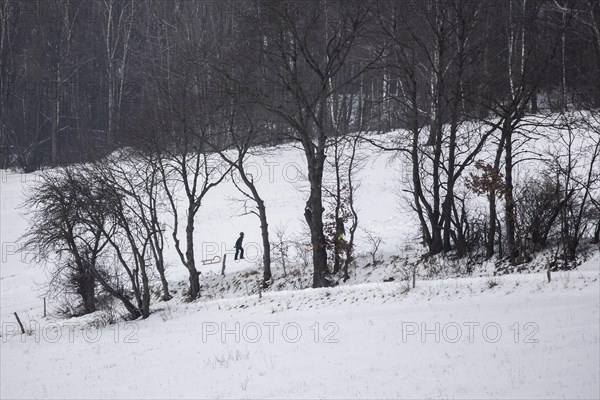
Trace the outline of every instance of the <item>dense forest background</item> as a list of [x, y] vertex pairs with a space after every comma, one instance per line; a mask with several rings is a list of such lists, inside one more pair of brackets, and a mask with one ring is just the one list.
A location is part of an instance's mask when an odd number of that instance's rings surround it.
[[[593, 0], [500, 0], [306, 1], [290, 2], [256, 1], [49, 0], [45, 1], [0, 1], [0, 167], [33, 171], [43, 166], [86, 161], [100, 156], [120, 146], [139, 143], [148, 132], [163, 129], [167, 119], [176, 119], [186, 105], [199, 110], [213, 107], [231, 92], [285, 108], [291, 99], [273, 79], [274, 68], [267, 58], [298, 48], [310, 57], [299, 83], [314, 93], [318, 91], [323, 72], [339, 110], [349, 116], [341, 131], [355, 131], [367, 123], [371, 131], [449, 123], [453, 120], [488, 118], [513, 106], [534, 112], [540, 108], [556, 111], [596, 108], [600, 99], [600, 4]], [[261, 112], [261, 118], [271, 120], [262, 133], [275, 143], [286, 138], [281, 131], [290, 128], [281, 114]], [[164, 111], [161, 124], [151, 122], [160, 110]]]

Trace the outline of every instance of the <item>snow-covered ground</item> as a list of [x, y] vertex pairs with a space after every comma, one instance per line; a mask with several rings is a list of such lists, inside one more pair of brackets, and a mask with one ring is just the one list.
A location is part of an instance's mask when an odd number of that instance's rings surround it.
[[266, 293], [259, 299], [257, 295], [174, 306], [167, 303], [147, 320], [123, 323], [99, 330], [73, 322], [59, 324], [38, 318], [29, 337], [5, 332], [2, 341], [2, 398], [14, 398], [316, 398], [599, 398], [599, 386], [599, 284], [597, 257], [586, 264], [588, 271], [559, 273], [549, 285], [541, 274], [434, 281], [419, 281], [416, 288], [406, 293], [402, 283], [368, 284], [327, 289]]
[[[257, 218], [243, 214], [234, 186], [228, 181], [210, 192], [198, 217], [197, 242], [200, 260], [230, 253], [240, 230], [246, 232], [247, 261], [227, 264], [226, 277], [220, 277], [220, 264], [200, 266], [203, 298], [193, 303], [181, 302], [187, 272], [179, 265], [172, 245], [168, 250], [168, 276], [176, 298], [169, 302], [155, 302], [149, 319], [104, 326], [102, 313], [69, 320], [57, 318], [52, 312], [44, 319], [39, 287], [47, 281], [46, 272], [19, 253], [19, 238], [28, 226], [25, 211], [17, 208], [35, 176], [0, 171], [0, 241], [2, 245], [0, 275], [0, 322], [3, 326], [0, 347], [0, 398], [484, 398], [600, 398], [600, 255], [599, 251], [574, 271], [555, 273], [549, 284], [544, 273], [492, 277], [484, 270], [468, 278], [433, 280], [417, 279], [414, 290], [398, 278], [402, 275], [392, 261], [375, 268], [359, 263], [350, 284], [328, 289], [286, 290], [307, 287], [311, 273], [290, 265], [285, 286], [280, 265], [274, 266], [275, 288], [286, 289], [258, 294], [254, 284], [260, 258], [260, 233]], [[382, 256], [404, 255], [408, 244], [419, 251], [415, 239], [416, 226], [411, 214], [402, 209], [397, 193], [402, 184], [403, 164], [364, 147], [360, 152], [370, 159], [358, 176], [361, 183], [357, 200], [362, 226], [382, 238]], [[253, 160], [255, 179], [266, 202], [272, 231], [284, 226], [289, 241], [301, 236], [304, 204], [307, 196], [298, 169], [303, 170], [302, 152], [289, 146], [283, 146]], [[359, 231], [358, 253], [371, 249], [364, 232]], [[20, 336], [13, 312], [18, 313], [29, 333]], [[391, 275], [396, 281], [381, 282]]]

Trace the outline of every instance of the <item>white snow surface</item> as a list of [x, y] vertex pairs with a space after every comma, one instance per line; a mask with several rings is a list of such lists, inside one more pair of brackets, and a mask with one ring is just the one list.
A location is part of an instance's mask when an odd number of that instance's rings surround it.
[[[596, 252], [574, 271], [555, 273], [550, 284], [543, 273], [490, 276], [485, 271], [466, 278], [427, 280], [418, 277], [414, 290], [399, 280], [392, 262], [377, 268], [359, 266], [353, 273], [368, 282], [328, 288], [258, 292], [251, 284], [260, 262], [260, 233], [258, 220], [252, 215], [240, 216], [239, 195], [229, 181], [218, 187], [208, 195], [199, 214], [196, 239], [200, 260], [228, 253], [227, 275], [220, 277], [220, 264], [200, 266], [203, 298], [190, 304], [181, 301], [187, 275], [170, 245], [168, 277], [176, 296], [169, 302], [155, 301], [149, 319], [104, 325], [102, 312], [67, 320], [57, 317], [50, 302], [50, 314], [44, 319], [40, 288], [47, 280], [47, 272], [19, 253], [20, 238], [27, 228], [27, 212], [18, 208], [36, 174], [25, 175], [0, 170], [0, 229], [2, 248], [0, 274], [0, 321], [2, 325], [0, 349], [0, 398], [464, 398], [600, 398], [600, 252]], [[398, 200], [397, 193], [402, 184], [402, 163], [365, 148], [360, 151], [370, 159], [359, 175], [361, 183], [357, 199], [362, 225], [383, 239], [382, 254], [386, 257], [404, 252], [409, 243], [415, 249], [416, 223]], [[253, 158], [256, 180], [267, 204], [271, 229], [284, 225], [290, 236], [302, 235], [302, 214], [307, 195], [301, 174], [304, 164], [302, 152], [290, 146], [281, 146], [268, 154]], [[233, 245], [240, 231], [245, 231], [246, 261], [231, 262]], [[370, 247], [360, 230], [357, 251], [365, 253]], [[13, 312], [17, 312], [29, 333], [20, 335]], [[281, 267], [274, 265], [275, 283], [283, 280]], [[396, 281], [383, 283], [383, 277], [396, 276]], [[299, 272], [310, 278], [310, 271]]]

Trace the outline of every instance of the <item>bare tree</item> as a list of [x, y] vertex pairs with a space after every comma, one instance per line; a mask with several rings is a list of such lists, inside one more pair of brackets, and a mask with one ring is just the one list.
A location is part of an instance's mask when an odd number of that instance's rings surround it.
[[[214, 145], [213, 146], [222, 158], [237, 174], [232, 175], [232, 181], [243, 196], [256, 204], [256, 210], [252, 209], [249, 213], [256, 215], [260, 222], [261, 234], [263, 249], [263, 277], [262, 284], [264, 288], [269, 286], [272, 278], [271, 267], [271, 245], [269, 237], [268, 221], [265, 202], [259, 192], [251, 173], [246, 170], [246, 162], [248, 158], [262, 143], [262, 139], [259, 135], [262, 128], [266, 128], [266, 124], [262, 123], [257, 115], [251, 115], [249, 109], [243, 105], [237, 104], [240, 99], [233, 99], [231, 108], [227, 112], [228, 116], [223, 117], [228, 124], [227, 134], [227, 141], [224, 149]], [[243, 187], [238, 184], [238, 176], [242, 183]]]
[[310, 228], [313, 251], [313, 287], [322, 287], [330, 284], [327, 277], [330, 272], [327, 263], [326, 240], [323, 229], [323, 178], [327, 137], [332, 135], [331, 123], [328, 114], [331, 98], [350, 82], [356, 79], [361, 73], [350, 74], [344, 69], [349, 56], [358, 44], [365, 32], [366, 23], [370, 15], [370, 5], [360, 5], [354, 2], [344, 7], [338, 7], [338, 2], [321, 2], [301, 3], [285, 1], [276, 3], [260, 2], [255, 14], [254, 24], [261, 29], [256, 38], [255, 47], [261, 80], [270, 91], [258, 99], [261, 105], [285, 126], [284, 130], [290, 139], [300, 143], [306, 155], [310, 193], [304, 212], [304, 217]]
[[[142, 315], [142, 311], [131, 302], [122, 283], [114, 279], [119, 276], [111, 275], [106, 267], [100, 262], [102, 253], [112, 239], [117, 226], [111, 213], [111, 205], [117, 200], [84, 171], [78, 171], [68, 168], [44, 172], [25, 205], [31, 212], [31, 225], [25, 236], [25, 249], [30, 252], [35, 251], [40, 257], [40, 261], [44, 263], [53, 262], [51, 255], [55, 253], [67, 255], [66, 265], [76, 271], [77, 287], [82, 298], [84, 313], [95, 311], [95, 291], [97, 282], [110, 295], [118, 299], [128, 311], [133, 319]], [[65, 269], [59, 266], [55, 275], [59, 274]], [[136, 285], [132, 278], [131, 284]]]
[[87, 232], [78, 210], [81, 205], [76, 203], [80, 201], [67, 193], [72, 189], [70, 180], [73, 177], [66, 174], [61, 177], [60, 173], [55, 176], [45, 175], [41, 177], [41, 183], [34, 189], [34, 193], [24, 205], [30, 210], [35, 210], [33, 214], [29, 214], [31, 225], [26, 234], [23, 249], [26, 253], [34, 254], [33, 260], [45, 264], [54, 264], [48, 286], [49, 294], [54, 295], [66, 294], [69, 289], [73, 290], [79, 296], [81, 304], [81, 312], [76, 308], [71, 310], [71, 314], [86, 314], [96, 311], [96, 298], [97, 284], [94, 272], [98, 268], [97, 263], [100, 253], [107, 243], [102, 237], [100, 231]]
[[[543, 1], [537, 1], [526, 2], [514, 0], [509, 3], [506, 19], [507, 59], [508, 91], [505, 97], [501, 98], [496, 96], [487, 100], [496, 126], [500, 120], [500, 134], [498, 154], [504, 153], [504, 175], [505, 183], [504, 198], [505, 204], [506, 238], [509, 260], [513, 265], [519, 255], [516, 243], [516, 222], [513, 173], [513, 169], [516, 162], [514, 158], [514, 147], [520, 132], [527, 131], [526, 115], [546, 75], [547, 69], [550, 62], [555, 56], [561, 32], [554, 32], [548, 39], [544, 46], [530, 44], [528, 34], [541, 20]], [[500, 82], [492, 80], [492, 86], [505, 93]]]
[[[95, 172], [100, 180], [107, 186], [105, 190], [114, 192], [113, 197], [121, 200], [114, 204], [112, 212], [118, 217], [118, 221], [128, 242], [129, 253], [134, 256], [133, 260], [125, 260], [120, 248], [115, 248], [119, 261], [124, 261], [135, 264], [135, 275], [142, 278], [142, 284], [137, 290], [143, 312], [149, 312], [149, 267], [154, 266], [160, 277], [163, 294], [162, 299], [168, 301], [171, 297], [165, 273], [165, 260], [163, 251], [165, 243], [165, 226], [160, 217], [166, 210], [166, 198], [160, 183], [159, 157], [154, 154], [129, 149], [125, 149], [112, 156], [106, 158], [95, 165]], [[117, 245], [117, 241], [111, 240], [112, 245]], [[152, 265], [149, 260], [154, 260]]]
[[473, 62], [483, 55], [482, 47], [486, 40], [483, 32], [487, 7], [483, 1], [463, 2], [458, 1], [446, 2], [413, 0], [407, 11], [398, 8], [392, 3], [384, 3], [378, 14], [379, 30], [387, 40], [386, 57], [383, 61], [387, 73], [395, 83], [396, 89], [390, 99], [398, 110], [395, 115], [406, 131], [401, 131], [393, 143], [371, 142], [381, 149], [407, 155], [412, 165], [411, 187], [405, 190], [412, 194], [412, 207], [419, 218], [423, 240], [428, 245], [430, 255], [455, 249], [463, 256], [466, 248], [464, 227], [460, 220], [465, 213], [456, 200], [455, 188], [467, 168], [471, 166], [498, 125], [480, 131], [471, 123], [473, 102], [481, 79], [479, 70]]
[[198, 2], [177, 2], [167, 4], [176, 12], [172, 15], [165, 14], [157, 25], [164, 30], [158, 38], [167, 42], [156, 44], [166, 57], [148, 67], [147, 85], [152, 97], [148, 99], [148, 111], [145, 116], [144, 129], [138, 136], [144, 143], [144, 148], [158, 156], [157, 164], [160, 172], [160, 183], [163, 187], [171, 219], [171, 226], [174, 245], [181, 262], [188, 271], [190, 285], [188, 294], [191, 301], [200, 296], [200, 284], [196, 262], [194, 239], [197, 215], [208, 192], [226, 178], [232, 167], [225, 164], [217, 154], [211, 154], [211, 143], [217, 143], [219, 137], [226, 134], [220, 119], [221, 110], [229, 105], [226, 96], [212, 90], [220, 80], [219, 74], [214, 70], [212, 60], [207, 54], [217, 56], [218, 50], [210, 24], [198, 24], [197, 20], [204, 20], [206, 10]]
[[118, 123], [123, 102], [127, 75], [128, 59], [130, 52], [132, 32], [137, 9], [135, 0], [120, 1], [110, 0], [101, 0], [101, 14], [103, 18], [103, 24], [102, 29], [106, 62], [107, 88], [107, 115], [106, 136], [109, 146], [113, 146], [118, 133]]
[[[336, 111], [335, 122], [335, 136], [328, 141], [329, 151], [333, 151], [333, 157], [327, 160], [327, 166], [333, 171], [327, 175], [324, 187], [324, 191], [327, 195], [333, 211], [327, 214], [327, 222], [325, 226], [329, 244], [332, 249], [333, 265], [333, 273], [336, 274], [342, 271], [344, 281], [348, 279], [348, 266], [355, 259], [353, 254], [355, 234], [358, 227], [358, 211], [355, 206], [355, 195], [361, 184], [356, 181], [356, 175], [365, 166], [366, 156], [357, 152], [358, 147], [365, 133], [360, 126], [356, 132], [343, 134], [340, 130], [341, 127], [348, 127], [351, 117], [351, 110], [342, 110]], [[345, 227], [349, 223], [348, 236]], [[368, 119], [362, 118], [363, 123], [367, 123]]]
[[558, 177], [558, 183], [561, 187], [563, 200], [560, 211], [561, 232], [560, 239], [563, 249], [563, 260], [566, 266], [571, 261], [575, 260], [578, 247], [583, 236], [591, 229], [595, 206], [593, 198], [597, 194], [600, 177], [597, 166], [600, 156], [600, 140], [597, 115], [589, 114], [582, 119], [576, 118], [572, 119], [567, 115], [563, 116], [564, 128], [567, 132], [560, 135], [558, 149], [558, 154], [554, 154], [552, 160], [552, 166]]

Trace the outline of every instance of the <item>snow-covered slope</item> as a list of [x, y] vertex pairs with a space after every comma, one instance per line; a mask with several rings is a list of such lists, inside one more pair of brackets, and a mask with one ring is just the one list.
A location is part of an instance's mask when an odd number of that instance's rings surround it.
[[[227, 273], [259, 267], [262, 259], [262, 245], [258, 217], [246, 212], [242, 196], [229, 179], [208, 193], [197, 217], [196, 234], [196, 249], [199, 269], [203, 275], [221, 274], [221, 263], [202, 265], [201, 260], [212, 260], [228, 254]], [[43, 303], [37, 297], [40, 288], [47, 280], [46, 272], [30, 263], [35, 254], [22, 254], [19, 250], [21, 246], [19, 238], [27, 228], [27, 210], [17, 208], [25, 199], [27, 190], [37, 178], [37, 174], [21, 174], [8, 171], [0, 171], [0, 232], [2, 243], [2, 264], [1, 268], [2, 300], [0, 304], [0, 321], [13, 320], [12, 312], [26, 313]], [[399, 253], [399, 249], [415, 241], [415, 227], [411, 214], [401, 211], [396, 190], [402, 183], [398, 172], [401, 167], [399, 160], [391, 161], [387, 155], [378, 155], [371, 147], [363, 146], [360, 154], [369, 160], [356, 178], [362, 183], [357, 192], [357, 204], [360, 214], [361, 227], [368, 229], [383, 239], [379, 252], [386, 256]], [[281, 228], [287, 241], [305, 242], [303, 209], [308, 196], [305, 183], [303, 153], [299, 149], [286, 145], [264, 151], [261, 155], [252, 157], [246, 168], [251, 173], [267, 207], [272, 241], [277, 240], [276, 231]], [[168, 243], [166, 251], [168, 280], [175, 282], [187, 281], [187, 270], [182, 267], [172, 244]], [[244, 246], [246, 253], [246, 261], [233, 262], [234, 244], [241, 231], [245, 232]], [[370, 247], [363, 231], [359, 230], [357, 234], [357, 249], [359, 253], [367, 251]], [[297, 261], [303, 256], [290, 244], [289, 257]], [[170, 223], [170, 216], [164, 215], [164, 220]], [[374, 197], [378, 203], [373, 206]]]
[[6, 334], [2, 339], [2, 398], [60, 397], [65, 398], [462, 398], [599, 398], [599, 283], [596, 271], [560, 273], [547, 285], [542, 274], [418, 282], [417, 288], [406, 293], [402, 283], [371, 284], [291, 292], [280, 292], [188, 304], [166, 303], [147, 320], [117, 324], [100, 330], [71, 321], [56, 324], [40, 319], [30, 322], [34, 332], [29, 336]]
[[[310, 271], [303, 270], [300, 263], [289, 265], [285, 281], [280, 264], [274, 265], [275, 290], [259, 294], [255, 285], [260, 258], [260, 232], [257, 218], [243, 214], [243, 206], [232, 182], [226, 182], [209, 193], [199, 214], [196, 237], [200, 260], [229, 254], [225, 277], [220, 276], [221, 264], [201, 265], [202, 299], [192, 303], [181, 302], [187, 273], [179, 264], [172, 246], [168, 248], [168, 276], [176, 297], [168, 303], [155, 301], [152, 315], [146, 320], [106, 325], [111, 316], [102, 312], [66, 321], [51, 314], [44, 319], [39, 287], [47, 281], [46, 272], [19, 253], [19, 238], [27, 227], [26, 215], [18, 207], [36, 174], [24, 175], [0, 171], [0, 231], [2, 247], [0, 273], [0, 322], [3, 326], [0, 347], [0, 398], [368, 398], [600, 398], [600, 252], [573, 271], [556, 273], [549, 284], [541, 273], [494, 277], [484, 269], [470, 278], [426, 280], [418, 277], [414, 290], [400, 280], [402, 267], [386, 257], [420, 251], [416, 241], [416, 223], [396, 194], [404, 185], [401, 159], [391, 160], [364, 145], [359, 152], [369, 160], [357, 177], [361, 182], [357, 201], [362, 226], [383, 239], [381, 250], [387, 262], [373, 269], [364, 258], [353, 272], [352, 284], [326, 289], [301, 289], [310, 285]], [[253, 175], [266, 202], [272, 232], [282, 226], [290, 241], [302, 239], [303, 209], [307, 195], [303, 181], [303, 152], [290, 146], [282, 146], [252, 159]], [[240, 231], [245, 231], [246, 261], [231, 262], [233, 244]], [[369, 252], [370, 246], [363, 231], [358, 231], [358, 253]], [[20, 336], [13, 313], [17, 311], [29, 333]], [[382, 283], [389, 276], [396, 281]]]

